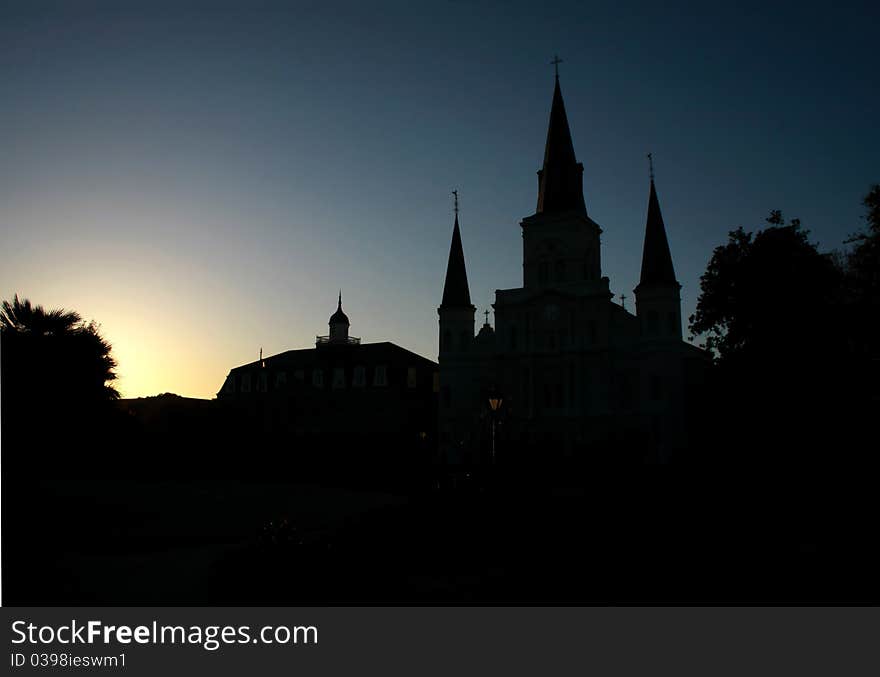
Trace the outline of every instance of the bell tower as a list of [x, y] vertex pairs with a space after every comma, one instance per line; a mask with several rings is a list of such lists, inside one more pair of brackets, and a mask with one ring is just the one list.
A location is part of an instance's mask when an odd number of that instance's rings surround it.
[[577, 162], [559, 80], [558, 65], [561, 61], [557, 57], [552, 63], [557, 67], [542, 169], [538, 171], [538, 196], [535, 214], [522, 220], [523, 250], [523, 287], [532, 289], [557, 288], [575, 285], [582, 286], [593, 286], [601, 282], [600, 241], [601, 228], [588, 216], [583, 193], [583, 163]]

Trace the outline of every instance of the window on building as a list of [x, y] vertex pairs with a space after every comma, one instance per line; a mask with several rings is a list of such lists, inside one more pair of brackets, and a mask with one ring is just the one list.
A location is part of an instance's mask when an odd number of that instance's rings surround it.
[[333, 369], [333, 374], [332, 389], [341, 389], [345, 388], [345, 371], [343, 367], [337, 367]]
[[257, 391], [265, 393], [268, 389], [267, 384], [267, 374], [265, 370], [259, 372], [257, 382]]
[[451, 405], [451, 394], [450, 387], [447, 385], [442, 387], [442, 399], [444, 407], [449, 408]]
[[360, 365], [355, 367], [353, 373], [353, 387], [361, 388], [366, 385], [365, 371], [365, 367]]
[[539, 282], [542, 284], [546, 284], [549, 280], [549, 271], [550, 269], [549, 262], [543, 261], [539, 263]]
[[287, 373], [284, 371], [280, 371], [275, 373], [275, 384], [274, 386], [277, 391], [286, 387], [287, 381]]
[[249, 393], [251, 390], [251, 373], [247, 372], [241, 375], [241, 393]]
[[433, 372], [433, 392], [436, 393], [440, 392], [440, 379], [439, 372]]
[[443, 332], [443, 339], [442, 343], [441, 350], [446, 351], [453, 349], [452, 336], [452, 332], [448, 329]]
[[379, 365], [375, 367], [374, 378], [373, 386], [387, 386], [387, 369], [386, 365]]
[[304, 383], [304, 371], [300, 369], [299, 370], [295, 370], [294, 374], [294, 378], [296, 382], [300, 383]]
[[312, 385], [315, 387], [322, 388], [324, 384], [324, 375], [322, 369], [314, 369], [312, 373]]
[[671, 335], [678, 335], [678, 327], [677, 314], [674, 312], [669, 312], [667, 317], [668, 325], [668, 333]]
[[462, 352], [466, 352], [472, 339], [468, 332], [462, 331], [460, 335], [460, 349]]
[[417, 384], [417, 367], [409, 367], [407, 371], [407, 388], [416, 388]]

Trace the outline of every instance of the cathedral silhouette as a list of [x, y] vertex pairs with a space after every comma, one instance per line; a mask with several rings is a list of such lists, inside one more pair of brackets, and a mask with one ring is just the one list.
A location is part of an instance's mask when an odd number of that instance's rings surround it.
[[475, 309], [470, 297], [457, 204], [439, 317], [439, 435], [441, 456], [447, 463], [502, 463], [516, 459], [528, 462], [572, 459], [588, 463], [621, 461], [664, 462], [687, 447], [689, 426], [709, 357], [705, 352], [682, 340], [681, 300], [652, 171], [639, 285], [635, 289], [635, 315], [613, 301], [608, 278], [602, 276], [600, 256], [601, 227], [588, 215], [583, 192], [583, 166], [576, 158], [557, 71], [542, 169], [538, 173], [537, 211], [521, 221], [523, 244], [523, 284], [521, 288], [495, 290], [495, 328], [487, 320], [475, 335]]

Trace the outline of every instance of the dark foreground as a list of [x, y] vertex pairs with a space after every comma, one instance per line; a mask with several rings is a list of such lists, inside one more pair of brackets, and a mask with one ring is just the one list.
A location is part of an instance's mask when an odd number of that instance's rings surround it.
[[21, 482], [3, 487], [3, 600], [10, 605], [89, 605], [516, 604], [856, 604], [880, 602], [876, 572], [880, 567], [873, 529], [876, 506], [870, 490], [860, 478], [824, 478], [821, 484], [794, 479], [736, 479], [728, 473], [696, 476], [672, 467], [647, 467], [636, 472], [595, 474], [574, 488], [521, 480], [483, 486], [468, 484], [458, 490], [386, 491], [243, 479], [169, 481], [95, 480]]

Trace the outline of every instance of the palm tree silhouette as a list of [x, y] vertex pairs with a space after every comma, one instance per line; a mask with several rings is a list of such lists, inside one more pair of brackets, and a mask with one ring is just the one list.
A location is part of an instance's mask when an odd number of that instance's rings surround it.
[[0, 310], [0, 336], [2, 343], [4, 394], [13, 394], [17, 400], [24, 401], [50, 397], [63, 399], [68, 406], [75, 407], [119, 398], [119, 394], [112, 384], [117, 378], [115, 371], [117, 365], [111, 354], [112, 347], [100, 334], [98, 325], [94, 322], [86, 323], [78, 313], [62, 309], [46, 310], [40, 305], [34, 305], [27, 299], [19, 299], [17, 293], [12, 302], [4, 301]]

